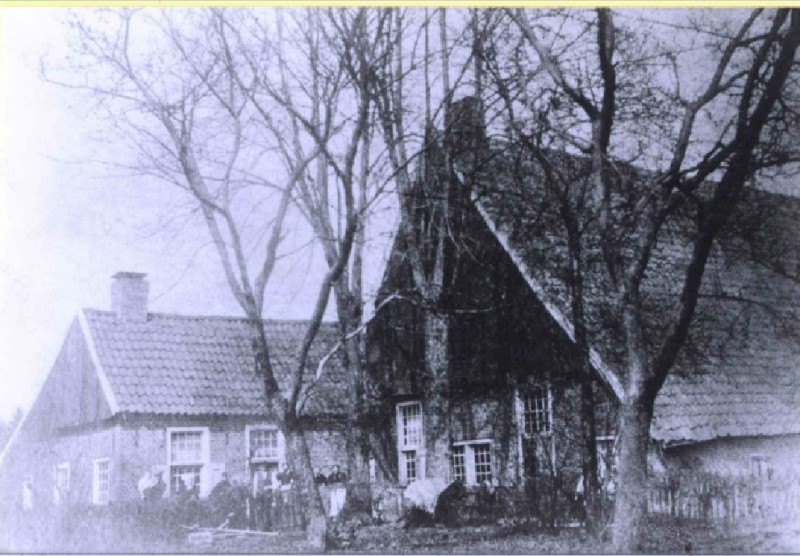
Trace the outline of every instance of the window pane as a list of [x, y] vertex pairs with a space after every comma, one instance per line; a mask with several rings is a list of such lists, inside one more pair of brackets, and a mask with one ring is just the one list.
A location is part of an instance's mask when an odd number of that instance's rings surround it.
[[486, 482], [491, 483], [492, 479], [491, 450], [491, 446], [488, 444], [477, 444], [472, 446], [474, 454], [475, 470], [475, 477], [477, 485]]
[[172, 493], [178, 493], [187, 490], [191, 490], [195, 488], [199, 489], [200, 479], [201, 465], [176, 465], [170, 467], [170, 489]]
[[551, 432], [551, 413], [550, 392], [549, 387], [538, 386], [531, 389], [523, 398], [524, 433], [528, 435], [541, 434], [546, 434]]
[[60, 492], [64, 493], [69, 490], [69, 469], [66, 467], [58, 467], [56, 474], [56, 483], [58, 488]]
[[109, 499], [109, 464], [108, 460], [103, 462], [97, 462], [96, 467], [97, 495], [96, 503], [103, 505], [107, 504]]
[[467, 482], [466, 471], [465, 448], [462, 444], [461, 446], [454, 446], [452, 451], [451, 460], [453, 476], [453, 480], [465, 483]]
[[401, 445], [404, 447], [416, 447], [422, 445], [422, 427], [421, 404], [414, 404], [410, 405], [400, 406], [401, 426]]
[[202, 439], [203, 435], [202, 431], [194, 431], [190, 432], [175, 432], [171, 433], [171, 462], [176, 463], [195, 463], [202, 462], [203, 457], [202, 450]]
[[258, 458], [279, 459], [279, 438], [278, 431], [273, 429], [258, 429], [256, 430], [250, 430], [250, 457]]
[[403, 451], [403, 456], [405, 465], [406, 481], [410, 483], [411, 482], [417, 480], [417, 468], [416, 451]]

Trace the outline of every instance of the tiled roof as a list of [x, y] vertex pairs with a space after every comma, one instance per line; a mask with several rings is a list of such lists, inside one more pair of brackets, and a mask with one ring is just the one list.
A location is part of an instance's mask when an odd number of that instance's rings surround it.
[[[753, 197], [741, 205], [759, 213], [734, 215], [742, 230], [721, 237], [708, 264], [690, 340], [657, 399], [651, 435], [667, 443], [697, 442], [722, 437], [800, 433], [800, 216], [800, 199], [762, 192], [750, 192]], [[496, 168], [489, 183], [475, 191], [475, 203], [493, 231], [510, 252], [523, 273], [536, 280], [536, 292], [557, 319], [570, 320], [569, 294], [563, 281], [567, 259], [560, 219], [551, 212], [554, 205], [536, 185], [537, 169], [526, 166], [524, 175], [530, 176], [525, 184], [510, 179], [508, 169]], [[650, 334], [655, 344], [660, 337], [659, 332], [676, 301], [691, 243], [686, 231], [677, 228], [669, 230], [654, 252], [651, 268], [642, 287]], [[623, 380], [621, 361], [609, 337], [622, 333], [609, 308], [609, 288], [598, 252], [592, 254], [587, 274], [587, 315], [590, 338], [603, 363]], [[576, 168], [577, 179], [589, 179], [584, 169]], [[565, 156], [566, 164], [578, 158]]]
[[[255, 371], [250, 329], [245, 319], [220, 317], [193, 317], [150, 313], [145, 323], [119, 320], [114, 313], [90, 309], [83, 310], [98, 359], [121, 412], [172, 414], [264, 415], [266, 405], [263, 383]], [[313, 415], [340, 415], [346, 412], [347, 391], [343, 368], [337, 355], [327, 362], [319, 381], [308, 393], [302, 414]], [[271, 360], [282, 388], [289, 390], [288, 382], [307, 323], [302, 321], [265, 321], [266, 332], [271, 349]], [[318, 362], [337, 342], [337, 329], [332, 323], [323, 323], [310, 354], [305, 384], [309, 385], [316, 372]]]

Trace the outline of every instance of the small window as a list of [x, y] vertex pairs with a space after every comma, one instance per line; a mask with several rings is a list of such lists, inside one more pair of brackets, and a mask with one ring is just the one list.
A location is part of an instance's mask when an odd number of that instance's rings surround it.
[[408, 402], [397, 405], [397, 433], [399, 477], [402, 484], [407, 484], [413, 481], [424, 478], [424, 470], [422, 465], [424, 450], [424, 435], [422, 415], [422, 406], [420, 402]]
[[417, 457], [415, 449], [408, 451], [404, 451], [401, 453], [402, 463], [402, 471], [404, 471], [403, 475], [406, 483], [412, 482], [418, 479], [417, 468]]
[[204, 467], [208, 462], [208, 429], [191, 428], [193, 429], [168, 429], [168, 437], [169, 441], [168, 450], [169, 478], [170, 493], [174, 494], [186, 491], [195, 490], [201, 495], [205, 495], [205, 486], [202, 479]]
[[67, 461], [56, 466], [55, 471], [55, 477], [53, 492], [53, 504], [61, 504], [70, 491], [70, 465]]
[[105, 505], [109, 503], [110, 481], [110, 467], [108, 458], [102, 458], [93, 461], [93, 465], [92, 500], [94, 505]]
[[552, 397], [551, 390], [549, 385], [541, 385], [530, 388], [521, 395], [522, 407], [523, 430], [525, 435], [529, 436], [540, 435], [549, 435], [552, 431]]
[[762, 455], [750, 455], [750, 469], [752, 477], [765, 478], [770, 477], [770, 459]]
[[56, 484], [62, 493], [67, 493], [70, 488], [70, 464], [67, 462], [58, 465], [56, 469]]
[[459, 480], [468, 485], [491, 484], [494, 480], [492, 460], [492, 444], [491, 440], [459, 443], [451, 448], [451, 467], [453, 475], [453, 480]]

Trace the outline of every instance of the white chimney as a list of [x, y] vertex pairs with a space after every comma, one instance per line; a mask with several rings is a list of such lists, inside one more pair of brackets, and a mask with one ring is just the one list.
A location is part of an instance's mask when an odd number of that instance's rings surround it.
[[128, 272], [118, 272], [112, 277], [111, 292], [111, 302], [112, 310], [120, 320], [134, 322], [147, 322], [148, 305], [149, 284], [145, 279], [146, 273]]

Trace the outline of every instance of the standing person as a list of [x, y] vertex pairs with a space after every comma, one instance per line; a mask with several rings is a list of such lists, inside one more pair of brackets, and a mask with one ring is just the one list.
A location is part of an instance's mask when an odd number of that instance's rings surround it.
[[339, 465], [334, 464], [331, 473], [327, 479], [327, 484], [331, 487], [330, 498], [330, 506], [329, 517], [337, 517], [344, 506], [346, 498], [346, 488], [345, 484], [347, 479], [346, 475], [341, 471]]
[[253, 475], [253, 483], [252, 496], [253, 500], [252, 509], [252, 521], [255, 529], [261, 531], [266, 530], [267, 520], [267, 514], [268, 510], [266, 496], [267, 498], [266, 490], [267, 484], [265, 471], [261, 469], [257, 469]]
[[278, 484], [278, 493], [277, 500], [280, 507], [279, 512], [282, 520], [284, 524], [292, 526], [297, 524], [296, 505], [294, 504], [293, 489], [295, 481], [295, 474], [288, 464], [284, 463], [280, 471], [276, 477]]
[[166, 484], [163, 479], [163, 471], [159, 466], [155, 466], [151, 469], [150, 474], [152, 480], [149, 487], [145, 488], [142, 494], [144, 500], [150, 503], [152, 503], [162, 499], [166, 490]]
[[320, 467], [315, 467], [313, 471], [314, 475], [314, 483], [318, 485], [323, 485], [327, 484], [327, 476], [323, 472]]
[[153, 475], [152, 469], [148, 469], [145, 473], [139, 480], [137, 484], [137, 489], [139, 493], [142, 500], [146, 499], [146, 492], [150, 489], [157, 484], [157, 478]]

